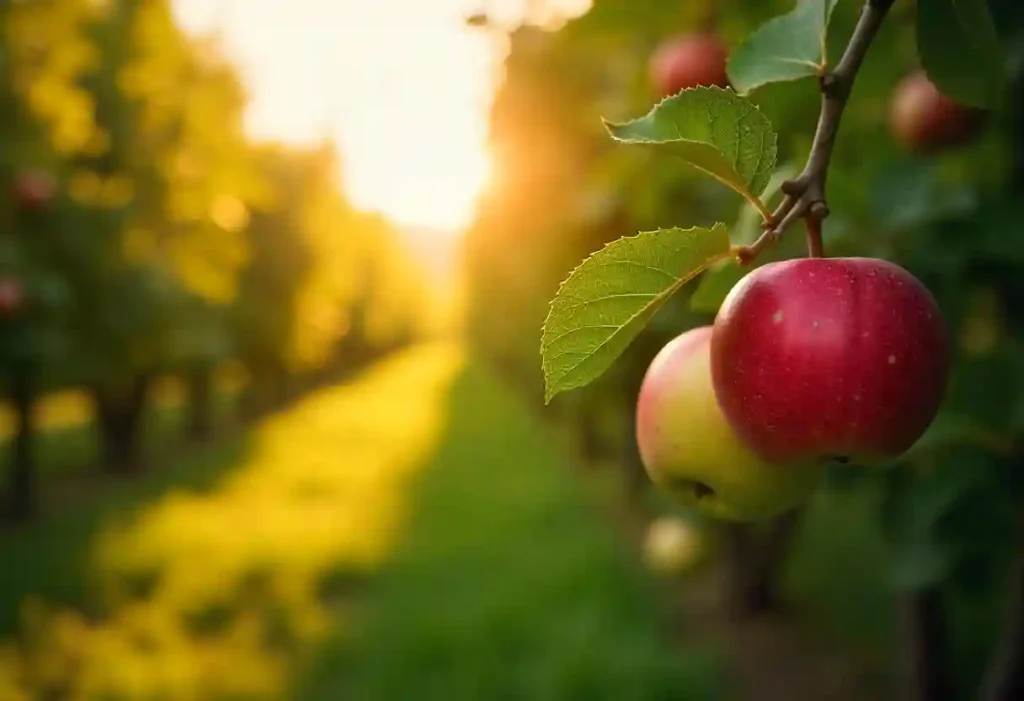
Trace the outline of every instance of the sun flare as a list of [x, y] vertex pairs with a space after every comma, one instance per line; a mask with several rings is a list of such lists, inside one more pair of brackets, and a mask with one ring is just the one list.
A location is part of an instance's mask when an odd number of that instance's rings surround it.
[[497, 35], [465, 25], [464, 17], [485, 7], [504, 21], [514, 21], [526, 11], [582, 11], [590, 0], [489, 0], [311, 0], [174, 0], [176, 15], [186, 30], [201, 33], [219, 31], [230, 56], [238, 65], [251, 93], [246, 126], [253, 135], [303, 144], [329, 137], [339, 145], [348, 195], [359, 208], [380, 211], [400, 225], [456, 234], [472, 220], [476, 201], [488, 183], [491, 167], [487, 146], [488, 112], [505, 47]]
[[488, 179], [490, 165], [486, 147], [488, 107], [499, 58], [493, 37], [466, 26], [462, 20], [472, 6], [464, 0], [425, 2], [421, 0], [302, 0], [285, 4], [275, 0], [175, 0], [177, 15], [187, 29], [198, 32], [219, 31], [232, 58], [238, 63], [251, 93], [246, 126], [253, 135], [303, 144], [329, 137], [339, 144], [347, 192], [357, 207], [381, 211], [399, 224], [451, 231], [463, 229], [472, 218], [474, 205]]

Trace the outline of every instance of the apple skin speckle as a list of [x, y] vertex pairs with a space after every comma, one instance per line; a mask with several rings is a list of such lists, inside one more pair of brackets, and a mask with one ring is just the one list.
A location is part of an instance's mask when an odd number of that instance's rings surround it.
[[[720, 407], [735, 431], [764, 461], [785, 464], [843, 456], [856, 464], [869, 464], [895, 457], [909, 449], [933, 421], [944, 395], [949, 375], [949, 346], [940, 311], [931, 293], [906, 270], [888, 261], [866, 258], [807, 258], [767, 264], [751, 272], [733, 288], [716, 317], [711, 345], [713, 383]], [[775, 322], [781, 314], [786, 323]]]

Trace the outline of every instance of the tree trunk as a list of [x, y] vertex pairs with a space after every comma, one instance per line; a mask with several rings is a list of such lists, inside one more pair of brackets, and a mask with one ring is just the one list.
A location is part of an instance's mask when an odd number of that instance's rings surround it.
[[763, 533], [751, 526], [743, 524], [729, 524], [725, 529], [729, 602], [732, 612], [739, 617], [748, 617], [763, 614], [777, 609], [780, 602], [777, 589], [779, 575], [800, 522], [800, 510], [792, 510], [772, 521]]
[[257, 356], [249, 359], [247, 366], [249, 373], [249, 383], [245, 388], [238, 404], [240, 418], [245, 422], [257, 420], [269, 411], [271, 402], [269, 396], [268, 388], [271, 371], [271, 363], [264, 357]]
[[906, 593], [901, 603], [903, 623], [905, 630], [909, 669], [909, 701], [950, 701], [953, 697], [952, 681], [948, 674], [948, 661], [945, 648], [946, 630], [941, 591], [937, 587]]
[[21, 367], [10, 373], [10, 400], [16, 414], [17, 426], [12, 445], [10, 459], [8, 493], [9, 517], [12, 522], [23, 523], [32, 519], [38, 512], [37, 478], [32, 450], [35, 430], [32, 413], [37, 394], [34, 369], [27, 367]]
[[270, 381], [270, 391], [271, 395], [272, 409], [279, 409], [288, 404], [292, 397], [291, 377], [283, 362], [276, 358], [271, 366]]
[[191, 369], [187, 378], [189, 401], [187, 432], [189, 437], [195, 440], [206, 440], [213, 434], [213, 411], [214, 395], [212, 367], [202, 366]]
[[1016, 557], [1011, 575], [1008, 605], [1003, 631], [990, 661], [979, 698], [985, 701], [1011, 701], [1024, 698], [1024, 551]]
[[258, 417], [260, 412], [259, 403], [259, 382], [257, 376], [250, 369], [250, 378], [248, 384], [241, 391], [236, 403], [236, 410], [238, 418], [244, 423], [254, 420]]
[[142, 422], [150, 381], [149, 375], [138, 375], [126, 385], [115, 389], [98, 387], [94, 391], [104, 467], [110, 473], [120, 475], [136, 474], [142, 471]]

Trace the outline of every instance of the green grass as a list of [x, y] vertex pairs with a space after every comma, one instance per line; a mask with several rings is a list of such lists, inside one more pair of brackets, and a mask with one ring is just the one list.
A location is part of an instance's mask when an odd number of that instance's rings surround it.
[[663, 641], [655, 595], [648, 579], [596, 511], [593, 494], [581, 492], [581, 480], [566, 469], [567, 456], [551, 450], [551, 442], [527, 408], [514, 406], [506, 391], [472, 367], [452, 388], [445, 438], [417, 482], [415, 510], [408, 533], [369, 594], [358, 636], [338, 643], [321, 661], [302, 698], [443, 701], [486, 699], [575, 700], [698, 700], [723, 698], [711, 660], [706, 653], [669, 648]]
[[710, 653], [666, 644], [652, 583], [595, 508], [598, 495], [569, 470], [567, 456], [530, 412], [453, 346], [415, 348], [372, 369], [350, 384], [320, 391], [273, 418], [176, 466], [144, 476], [25, 529], [0, 535], [0, 563], [16, 563], [0, 575], [0, 698], [165, 699], [359, 699], [417, 701], [495, 698], [682, 701], [723, 698]]

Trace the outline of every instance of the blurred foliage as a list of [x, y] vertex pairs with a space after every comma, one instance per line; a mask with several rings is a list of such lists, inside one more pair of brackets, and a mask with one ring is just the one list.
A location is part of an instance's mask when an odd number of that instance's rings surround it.
[[[1021, 107], [1024, 10], [1016, 0], [990, 0], [1012, 79], [998, 107], [989, 111], [982, 133], [971, 144], [926, 157], [909, 155], [897, 145], [887, 127], [889, 98], [898, 80], [917, 67], [913, 4], [897, 2], [866, 58], [844, 117], [827, 182], [831, 215], [825, 225], [825, 247], [830, 255], [869, 255], [895, 260], [921, 279], [937, 296], [956, 348], [953, 379], [942, 413], [922, 442], [888, 471], [838, 474], [829, 489], [881, 490], [873, 517], [883, 529], [890, 565], [885, 585], [902, 591], [940, 585], [961, 598], [995, 600], [1020, 530], [1022, 407], [1024, 384], [1020, 275], [1024, 264], [1024, 239], [1018, 222], [1024, 197], [1024, 137]], [[673, 34], [713, 28], [733, 47], [767, 19], [793, 9], [792, 1], [671, 2], [666, 0], [594, 0], [591, 11], [555, 30], [524, 26], [510, 30], [506, 78], [492, 111], [491, 133], [497, 175], [464, 246], [463, 261], [472, 289], [467, 335], [539, 407], [544, 393], [538, 353], [542, 323], [558, 286], [585, 256], [618, 237], [658, 228], [736, 221], [742, 205], [737, 195], [674, 159], [615, 145], [603, 130], [600, 118], [619, 121], [644, 115], [657, 99], [649, 82], [648, 59], [657, 42]], [[608, 454], [631, 455], [630, 428], [638, 382], [654, 354], [669, 338], [693, 326], [709, 323], [725, 290], [739, 276], [728, 270], [708, 273], [682, 290], [601, 380], [555, 399], [545, 413], [571, 421], [584, 436], [595, 431]], [[752, 94], [779, 134], [779, 163], [801, 165], [806, 157], [819, 111], [819, 92], [813, 79], [768, 85]], [[861, 3], [839, 2], [829, 34], [828, 54], [833, 63], [849, 35]], [[801, 231], [794, 229], [768, 259], [803, 255]], [[973, 638], [992, 639], [991, 620]], [[703, 285], [705, 289], [691, 310], [688, 295]], [[958, 47], [948, 43], [943, 50], [954, 57]]]
[[430, 295], [420, 270], [398, 244], [395, 230], [380, 217], [355, 211], [343, 194], [339, 160], [330, 145], [296, 148], [254, 142], [244, 133], [242, 118], [248, 97], [235, 68], [226, 60], [215, 37], [192, 37], [176, 26], [169, 0], [0, 2], [0, 274], [22, 289], [23, 304], [0, 320], [0, 381], [21, 404], [48, 390], [80, 385], [93, 392], [105, 441], [129, 442], [154, 377], [170, 372], [186, 375], [201, 393], [214, 369], [229, 361], [244, 361], [254, 392], [277, 392], [296, 377], [360, 364], [423, 333], [433, 318]]
[[18, 610], [5, 610], [0, 620], [5, 637], [0, 646], [1, 699], [70, 698], [282, 698], [296, 668], [334, 624], [335, 583], [372, 570], [389, 549], [406, 511], [404, 486], [443, 429], [445, 392], [464, 361], [456, 348], [440, 346], [415, 351], [380, 367], [354, 385], [322, 391], [264, 423], [243, 442], [241, 436], [194, 460], [169, 476], [156, 473], [121, 495], [121, 502], [79, 506], [64, 518], [0, 537], [4, 560], [23, 564], [0, 583], [0, 600], [21, 602]]

